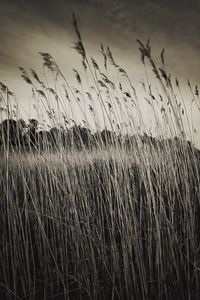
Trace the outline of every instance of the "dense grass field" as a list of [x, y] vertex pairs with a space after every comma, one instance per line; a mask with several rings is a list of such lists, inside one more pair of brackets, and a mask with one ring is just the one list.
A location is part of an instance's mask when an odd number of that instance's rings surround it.
[[[74, 48], [80, 55], [83, 68], [81, 77], [78, 71], [74, 70], [77, 86], [70, 85], [52, 56], [47, 53], [40, 53], [44, 68], [53, 78], [53, 88], [47, 83], [40, 79], [37, 73], [31, 68], [31, 77], [24, 68], [20, 67], [22, 77], [31, 88], [38, 119], [21, 120], [16, 95], [4, 84], [0, 82], [1, 111], [6, 112], [6, 119], [0, 123], [0, 299], [5, 300], [20, 299], [41, 300], [57, 299], [76, 300], [104, 300], [196, 299], [200, 299], [200, 151], [195, 148], [194, 143], [195, 128], [193, 122], [193, 105], [199, 113], [200, 104], [198, 87], [187, 83], [192, 100], [185, 99], [178, 79], [172, 77], [167, 73], [163, 51], [161, 55], [161, 67], [157, 66], [152, 57], [149, 41], [145, 44], [138, 40], [141, 58], [145, 71], [145, 80], [141, 82], [143, 90], [143, 99], [139, 97], [126, 71], [116, 63], [109, 48], [105, 49], [102, 44], [100, 51], [103, 58], [103, 66], [99, 66], [95, 60], [88, 58], [76, 20], [74, 15], [73, 20], [76, 36]], [[116, 70], [121, 82], [115, 82], [109, 75], [109, 67]], [[151, 86], [149, 74], [151, 68], [160, 88]], [[82, 125], [74, 119], [78, 110], [83, 120]]]
[[1, 236], [1, 256], [0, 261], [1, 271], [1, 299], [199, 299], [199, 277], [200, 263], [199, 259], [200, 229], [199, 215], [200, 211], [200, 188], [199, 181], [200, 175], [199, 164], [200, 156], [198, 151], [192, 151], [185, 142], [169, 148], [166, 142], [165, 147], [153, 151], [148, 147], [141, 153], [135, 148], [129, 151], [124, 149], [108, 148], [95, 151], [82, 151], [71, 153], [10, 153], [9, 163], [5, 154], [0, 162], [1, 216], [0, 220]]

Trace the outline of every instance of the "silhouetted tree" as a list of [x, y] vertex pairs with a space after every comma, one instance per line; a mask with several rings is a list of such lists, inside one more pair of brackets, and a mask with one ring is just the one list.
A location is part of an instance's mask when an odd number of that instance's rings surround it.
[[39, 122], [35, 119], [29, 119], [29, 121], [28, 126], [27, 124], [28, 129], [26, 133], [26, 139], [27, 139], [26, 143], [28, 143], [30, 147], [36, 149], [38, 145], [38, 132], [37, 134], [38, 126]]
[[18, 148], [21, 146], [22, 140], [22, 130], [17, 121], [12, 119], [6, 119], [1, 123], [0, 128], [0, 145], [4, 148], [6, 149], [8, 146], [12, 148]]
[[62, 133], [61, 135], [61, 130], [56, 127], [54, 127], [50, 129], [50, 133], [49, 137], [51, 146], [53, 149], [59, 148], [59, 146], [61, 146], [62, 141], [61, 137]]
[[75, 147], [76, 149], [80, 150], [83, 148], [87, 148], [91, 145], [91, 141], [92, 137], [91, 132], [90, 130], [84, 127], [82, 127], [79, 125], [73, 125], [75, 126], [71, 127], [68, 133], [68, 134], [70, 138], [70, 145], [71, 147]]
[[51, 133], [48, 131], [39, 131], [37, 137], [38, 135], [37, 145], [39, 150], [50, 150], [52, 148], [51, 139]]

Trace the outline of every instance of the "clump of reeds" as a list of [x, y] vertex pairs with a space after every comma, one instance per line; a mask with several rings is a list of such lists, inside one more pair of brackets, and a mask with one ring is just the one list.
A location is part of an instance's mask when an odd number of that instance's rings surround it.
[[[53, 57], [47, 53], [41, 53], [44, 65], [54, 80], [54, 88], [49, 86], [32, 68], [31, 77], [24, 68], [20, 68], [23, 78], [32, 88], [39, 120], [30, 119], [27, 125], [21, 121], [13, 125], [18, 133], [17, 144], [20, 140], [20, 131], [24, 137], [25, 146], [21, 147], [12, 144], [13, 127], [9, 126], [11, 119], [19, 117], [17, 107], [13, 113], [13, 100], [15, 96], [4, 84], [0, 84], [3, 107], [7, 113], [7, 121], [1, 128], [3, 138], [0, 165], [0, 188], [1, 192], [0, 213], [0, 293], [2, 299], [196, 299], [200, 298], [199, 283], [200, 260], [199, 262], [200, 229], [199, 214], [200, 184], [199, 151], [192, 146], [193, 126], [188, 116], [178, 80], [173, 83], [166, 70], [164, 52], [161, 53], [161, 68], [156, 65], [152, 57], [150, 43], [145, 44], [139, 41], [142, 62], [147, 69], [146, 58], [150, 64], [162, 90], [157, 94], [150, 84], [148, 76], [141, 83], [145, 93], [144, 101], [150, 109], [156, 128], [157, 136], [153, 137], [146, 124], [145, 119], [136, 90], [127, 73], [115, 60], [110, 49], [101, 45], [101, 52], [103, 56], [103, 67], [93, 58], [89, 59], [85, 49], [75, 15], [73, 21], [76, 34], [75, 49], [81, 55], [84, 71], [90, 81], [86, 87], [78, 69], [73, 69], [78, 86], [70, 85]], [[79, 128], [74, 116], [78, 108], [83, 118], [83, 124], [95, 135], [96, 147], [85, 147], [83, 142], [79, 150], [73, 142], [68, 152], [62, 143], [63, 132], [69, 130], [73, 141], [75, 134], [70, 128]], [[38, 127], [47, 112], [50, 127], [54, 127], [55, 145], [53, 149], [49, 146], [47, 132], [43, 141], [47, 145], [43, 149], [37, 148], [30, 134], [37, 136]], [[109, 73], [110, 64], [122, 77], [122, 82], [114, 82]], [[189, 82], [195, 104], [199, 107], [199, 97], [198, 86], [194, 90]], [[175, 89], [179, 91], [181, 103], [177, 101]], [[80, 131], [76, 131], [76, 139], [81, 139]], [[99, 134], [105, 128], [104, 135]]]

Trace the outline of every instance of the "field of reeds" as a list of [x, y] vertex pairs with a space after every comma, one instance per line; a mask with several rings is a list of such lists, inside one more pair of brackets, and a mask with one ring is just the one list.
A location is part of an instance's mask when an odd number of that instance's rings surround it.
[[[138, 41], [145, 77], [141, 84], [143, 91], [139, 96], [127, 72], [116, 62], [110, 49], [100, 45], [103, 63], [101, 67], [94, 58], [90, 59], [85, 49], [75, 16], [72, 17], [76, 36], [74, 48], [80, 55], [83, 69], [79, 71], [75, 70], [76, 86], [70, 84], [52, 56], [48, 53], [40, 53], [47, 74], [53, 81], [52, 86], [39, 77], [36, 71], [31, 69], [31, 76], [24, 68], [20, 67], [22, 77], [32, 89], [37, 119], [22, 120], [16, 96], [4, 83], [0, 83], [1, 95], [1, 109], [6, 115], [0, 126], [0, 299], [28, 299], [32, 300], [65, 299], [113, 300], [118, 299], [200, 299], [200, 153], [194, 144], [195, 129], [191, 113], [194, 109], [199, 112], [200, 104], [198, 87], [187, 82], [188, 87], [192, 100], [185, 99], [179, 81], [168, 74], [165, 63], [164, 51], [160, 52], [160, 67], [153, 59], [149, 40], [146, 44]], [[109, 75], [110, 67], [117, 71], [120, 79], [117, 83]], [[157, 82], [156, 89], [151, 85], [149, 75], [150, 69]], [[80, 121], [75, 119], [78, 112]]]

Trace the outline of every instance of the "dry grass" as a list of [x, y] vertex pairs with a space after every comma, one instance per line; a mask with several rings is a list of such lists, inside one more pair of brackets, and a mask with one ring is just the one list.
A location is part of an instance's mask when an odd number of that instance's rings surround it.
[[[142, 61], [147, 69], [147, 58], [163, 92], [155, 97], [150, 86], [143, 82], [147, 105], [150, 105], [160, 138], [153, 144], [150, 138], [141, 138], [141, 133], [148, 132], [135, 89], [132, 84], [128, 75], [115, 61], [109, 48], [105, 50], [101, 45], [105, 71], [108, 71], [108, 61], [123, 77], [128, 84], [125, 89], [119, 82], [119, 88], [100, 68], [94, 58], [91, 64], [87, 56], [75, 17], [73, 21], [77, 38], [75, 46], [82, 59], [83, 66], [94, 86], [85, 91], [79, 73], [75, 70], [78, 86], [76, 91], [71, 87], [52, 57], [46, 53], [41, 53], [45, 66], [54, 76], [56, 87], [63, 87], [68, 104], [62, 102], [62, 94], [47, 86], [34, 70], [31, 70], [35, 84], [26, 71], [21, 67], [22, 76], [33, 89], [36, 101], [39, 96], [41, 101], [37, 109], [41, 117], [41, 106], [46, 108], [52, 126], [68, 126], [74, 114], [71, 103], [75, 101], [81, 111], [86, 124], [90, 126], [87, 115], [92, 114], [96, 130], [101, 126], [95, 106], [95, 100], [99, 103], [104, 125], [121, 134], [122, 141], [125, 133], [135, 133], [134, 144], [128, 136], [129, 147], [115, 145], [99, 146], [94, 149], [83, 148], [80, 152], [73, 148], [68, 152], [58, 144], [55, 151], [25, 151], [10, 151], [9, 138], [4, 140], [4, 150], [1, 154], [0, 167], [0, 189], [1, 193], [0, 212], [0, 299], [92, 299], [199, 299], [200, 246], [200, 224], [199, 220], [200, 206], [200, 184], [199, 152], [187, 142], [188, 136], [192, 141], [192, 132], [193, 126], [188, 118], [183, 97], [180, 105], [175, 96], [175, 88], [165, 69], [163, 51], [161, 55], [162, 69], [158, 68], [152, 58], [149, 42], [145, 45], [139, 41]], [[9, 118], [13, 117], [10, 98], [15, 96], [5, 85], [0, 84], [2, 95]], [[198, 93], [194, 91], [194, 102], [199, 105]], [[176, 80], [176, 88], [181, 92], [179, 84]], [[54, 110], [53, 100], [56, 104], [57, 114]], [[167, 135], [171, 139], [163, 141]], [[172, 139], [177, 134], [179, 139]]]

